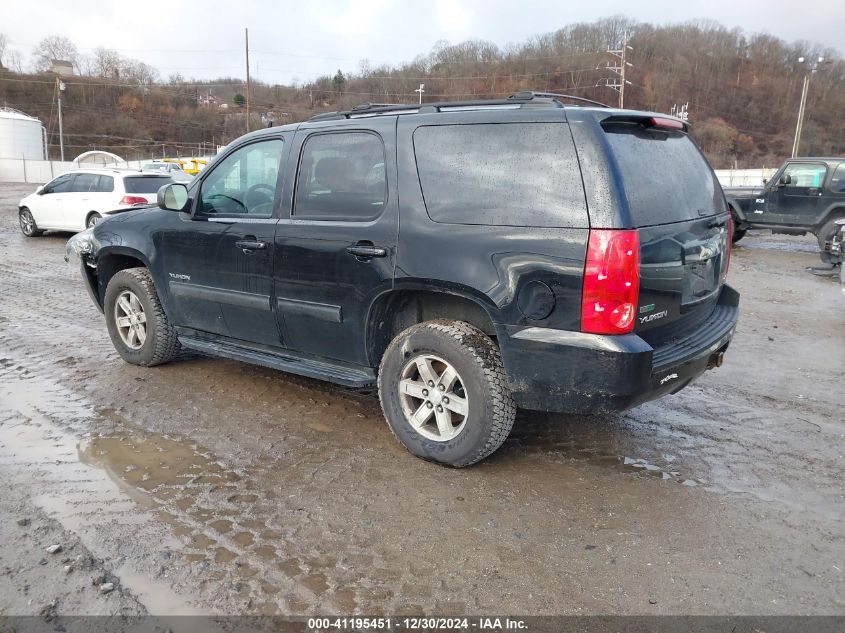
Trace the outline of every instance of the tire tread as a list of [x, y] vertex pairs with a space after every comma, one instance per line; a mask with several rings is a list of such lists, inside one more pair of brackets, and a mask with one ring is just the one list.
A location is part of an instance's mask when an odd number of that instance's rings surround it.
[[[492, 428], [486, 442], [474, 453], [459, 462], [451, 464], [456, 467], [465, 467], [479, 462], [497, 450], [504, 443], [511, 431], [516, 417], [516, 406], [511, 394], [499, 349], [492, 339], [479, 329], [465, 322], [445, 319], [438, 319], [413, 325], [395, 337], [388, 346], [383, 356], [378, 378], [379, 395], [383, 394], [382, 369], [386, 358], [398, 348], [408, 336], [417, 331], [429, 329], [452, 339], [462, 347], [470, 359], [477, 364], [482, 371], [489, 386], [489, 395], [493, 416], [491, 422]], [[391, 427], [391, 431], [397, 440], [401, 441]]]
[[174, 328], [169, 322], [155, 289], [154, 283], [148, 269], [140, 267], [121, 270], [111, 279], [110, 284], [120, 275], [130, 276], [142, 286], [147, 294], [153, 309], [153, 316], [156, 325], [155, 348], [152, 356], [149, 361], [138, 363], [144, 366], [151, 367], [169, 362], [180, 352], [181, 346]]

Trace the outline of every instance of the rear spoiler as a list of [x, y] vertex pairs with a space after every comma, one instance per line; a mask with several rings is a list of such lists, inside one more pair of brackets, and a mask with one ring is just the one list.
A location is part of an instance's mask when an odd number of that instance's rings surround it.
[[641, 114], [625, 113], [612, 115], [602, 119], [600, 124], [613, 123], [625, 123], [638, 124], [647, 129], [656, 129], [668, 131], [676, 131], [688, 133], [689, 129], [689, 124], [681, 119], [666, 115]]

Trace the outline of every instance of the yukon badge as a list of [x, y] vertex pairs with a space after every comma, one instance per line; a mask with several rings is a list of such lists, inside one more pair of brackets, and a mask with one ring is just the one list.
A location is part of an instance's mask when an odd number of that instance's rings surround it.
[[662, 311], [651, 314], [644, 316], [639, 316], [639, 322], [642, 324], [648, 323], [666, 317], [668, 314], [668, 310], [662, 310]]
[[191, 278], [190, 275], [183, 274], [177, 273], [168, 273], [170, 277], [170, 278], [180, 280], [186, 281], [190, 281]]

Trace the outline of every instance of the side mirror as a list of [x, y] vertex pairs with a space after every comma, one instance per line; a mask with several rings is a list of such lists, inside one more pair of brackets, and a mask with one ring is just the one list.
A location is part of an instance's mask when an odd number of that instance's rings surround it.
[[763, 184], [765, 187], [768, 183], [770, 181], [766, 178], [763, 178]]
[[780, 186], [788, 185], [792, 183], [792, 179], [790, 174], [785, 174], [780, 177], [779, 182]]
[[184, 184], [178, 183], [171, 183], [161, 187], [157, 193], [157, 203], [159, 207], [166, 210], [179, 211], [183, 211], [187, 205], [189, 197], [187, 188]]
[[36, 188], [35, 193], [38, 195], [42, 195], [45, 193], [44, 189], [44, 185], [40, 185]]

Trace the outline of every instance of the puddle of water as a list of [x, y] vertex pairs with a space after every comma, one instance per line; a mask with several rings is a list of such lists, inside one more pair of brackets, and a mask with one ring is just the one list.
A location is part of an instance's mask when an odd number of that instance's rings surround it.
[[[62, 524], [64, 528], [76, 533], [89, 552], [101, 552], [103, 524], [133, 525], [141, 533], [148, 530], [156, 534], [155, 542], [170, 548], [179, 548], [179, 542], [173, 538], [162, 538], [156, 527], [155, 515], [145, 511], [153, 506], [149, 500], [132, 485], [116, 485], [116, 479], [103, 469], [96, 468], [80, 459], [85, 450], [76, 437], [60, 429], [35, 406], [39, 396], [38, 386], [3, 383], [0, 387], [0, 400], [5, 404], [13, 403], [22, 421], [4, 426], [3, 441], [0, 445], [0, 467], [11, 467], [9, 475], [18, 476], [29, 467], [38, 479], [38, 488], [47, 492], [31, 496], [33, 503]], [[169, 584], [137, 573], [126, 563], [117, 572], [120, 584], [136, 596], [150, 613], [194, 615], [211, 613], [192, 606], [186, 599], [175, 594]], [[136, 478], [136, 470], [122, 473], [128, 478]]]
[[211, 611], [186, 604], [173, 590], [168, 584], [159, 582], [151, 582], [147, 576], [139, 574], [127, 563], [116, 570], [116, 574], [120, 580], [121, 584], [129, 588], [132, 592], [148, 610], [157, 614], [165, 614], [171, 616], [212, 615]]
[[659, 461], [665, 461], [667, 465], [661, 466], [648, 459], [627, 456], [626, 452], [637, 447], [628, 445], [619, 439], [630, 435], [621, 429], [623, 422], [621, 418], [614, 421], [587, 416], [568, 416], [535, 413], [530, 419], [520, 419], [512, 435], [513, 441], [530, 451], [539, 451], [558, 461], [571, 461], [584, 462], [603, 469], [611, 469], [623, 473], [680, 482], [680, 473], [674, 462], [676, 458], [672, 455], [661, 455]]
[[[88, 549], [104, 558], [122, 558], [126, 561], [117, 572], [122, 585], [139, 598], [151, 613], [188, 614], [203, 613], [173, 591], [169, 583], [135, 571], [131, 565], [132, 558], [149, 556], [143, 543], [154, 543], [176, 553], [186, 564], [214, 564], [220, 568], [199, 567], [207, 580], [241, 579], [238, 592], [259, 599], [259, 612], [306, 612], [329, 586], [322, 573], [305, 585], [295, 581], [279, 565], [288, 546], [282, 528], [270, 524], [265, 515], [256, 515], [260, 495], [248, 491], [254, 485], [193, 444], [175, 438], [127, 429], [113, 432], [126, 421], [113, 409], [98, 411], [79, 403], [78, 396], [57, 393], [62, 388], [39, 383], [33, 378], [9, 381], [8, 373], [0, 380], [0, 407], [11, 408], [13, 422], [3, 421], [0, 436], [0, 468], [8, 469], [11, 475], [27, 477], [37, 494], [32, 501], [77, 534]], [[136, 524], [138, 551], [102, 552], [107, 542], [102, 539], [103, 529]], [[58, 426], [49, 414], [82, 432], [84, 440]], [[110, 433], [85, 433], [92, 427], [111, 427]], [[279, 604], [264, 603], [272, 593], [279, 593]], [[262, 590], [261, 582], [275, 588], [274, 592]], [[77, 405], [64, 406], [69, 399]]]

